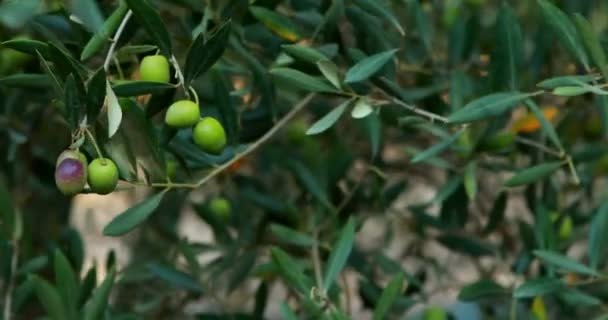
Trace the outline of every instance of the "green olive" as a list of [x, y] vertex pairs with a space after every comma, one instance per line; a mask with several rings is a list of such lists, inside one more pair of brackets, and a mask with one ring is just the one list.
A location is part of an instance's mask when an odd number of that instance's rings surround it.
[[209, 203], [209, 208], [212, 213], [219, 218], [223, 220], [227, 220], [230, 216], [231, 212], [231, 205], [229, 201], [225, 198], [221, 197], [219, 197], [212, 199]]
[[227, 141], [225, 130], [220, 122], [214, 118], [210, 117], [204, 117], [195, 125], [193, 132], [193, 138], [195, 143], [204, 151], [211, 154], [218, 154], [222, 153]]
[[168, 83], [170, 80], [170, 68], [168, 60], [164, 56], [160, 55], [153, 55], [151, 56], [147, 56], [143, 58], [140, 64], [140, 79], [144, 81], [150, 81]]
[[190, 127], [196, 124], [200, 119], [200, 110], [198, 104], [192, 101], [188, 100], [179, 100], [181, 101], [174, 102], [168, 109], [165, 115], [165, 123], [172, 127], [179, 128]]
[[448, 316], [446, 312], [443, 308], [439, 307], [428, 307], [424, 312], [423, 320], [447, 320]]
[[97, 158], [90, 163], [88, 167], [88, 182], [92, 191], [99, 194], [108, 194], [115, 190], [117, 185], [119, 176], [117, 167], [112, 160], [105, 158]]

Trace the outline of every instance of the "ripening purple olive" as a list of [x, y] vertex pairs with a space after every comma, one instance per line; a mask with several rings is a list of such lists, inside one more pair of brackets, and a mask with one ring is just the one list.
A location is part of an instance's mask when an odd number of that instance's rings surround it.
[[55, 171], [55, 179], [58, 189], [65, 195], [75, 195], [83, 190], [87, 180], [86, 177], [86, 170], [82, 162], [79, 160], [71, 158], [67, 158], [60, 162]]

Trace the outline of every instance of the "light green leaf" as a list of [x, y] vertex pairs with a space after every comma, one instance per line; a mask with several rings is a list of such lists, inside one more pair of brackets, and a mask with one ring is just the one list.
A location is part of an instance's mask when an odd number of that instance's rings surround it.
[[551, 93], [557, 96], [563, 96], [568, 97], [577, 96], [589, 93], [593, 91], [589, 88], [585, 87], [571, 86], [564, 86], [560, 87], [556, 87]]
[[345, 101], [317, 121], [307, 130], [306, 135], [315, 135], [321, 133], [325, 131], [334, 125], [339, 119], [345, 111], [347, 107], [351, 104], [353, 100], [352, 99]]
[[476, 196], [478, 187], [477, 183], [476, 170], [476, 161], [470, 161], [465, 168], [463, 180], [465, 188], [466, 193], [470, 200], [474, 200], [475, 196]]
[[94, 290], [92, 295], [85, 305], [84, 310], [84, 320], [100, 320], [104, 319], [104, 315], [108, 305], [109, 298], [116, 274], [115, 268], [112, 268], [104, 280], [99, 287]]
[[565, 287], [565, 284], [561, 280], [553, 278], [538, 278], [527, 281], [514, 290], [513, 297], [520, 299], [523, 298], [528, 298], [545, 295], [545, 294], [552, 293]]
[[487, 95], [472, 101], [467, 104], [461, 109], [457, 110], [448, 117], [448, 121], [454, 124], [471, 122], [498, 116], [508, 111], [522, 101], [534, 95], [529, 93], [511, 92], [502, 92]]
[[592, 276], [598, 276], [599, 272], [594, 269], [583, 264], [566, 256], [560, 254], [556, 252], [547, 250], [536, 250], [532, 253], [546, 263], [564, 270]]
[[59, 249], [56, 248], [53, 261], [54, 265], [55, 281], [57, 284], [57, 288], [64, 302], [64, 305], [68, 307], [68, 311], [72, 317], [75, 316], [76, 304], [79, 292], [78, 278], [72, 266], [69, 261]]
[[120, 236], [129, 232], [145, 221], [159, 205], [166, 192], [162, 192], [150, 197], [130, 208], [113, 219], [103, 230], [103, 234], [107, 236]]
[[293, 245], [305, 247], [309, 247], [314, 245], [318, 242], [308, 235], [299, 231], [294, 230], [285, 226], [277, 224], [270, 224], [270, 231], [280, 242]]
[[327, 264], [323, 283], [325, 291], [329, 291], [336, 278], [345, 266], [354, 244], [355, 236], [355, 221], [351, 218], [341, 231], [339, 238], [335, 245], [333, 247]]
[[337, 66], [333, 62], [329, 60], [322, 60], [317, 62], [317, 66], [326, 79], [336, 88], [340, 90], [343, 88], [341, 83], [339, 70]]
[[112, 88], [109, 80], [106, 80], [106, 100], [108, 123], [108, 137], [111, 138], [118, 130], [122, 121], [122, 109], [119, 102], [117, 97]]
[[45, 310], [48, 316], [52, 320], [64, 320], [68, 319], [66, 311], [63, 302], [62, 304], [61, 296], [58, 290], [45, 280], [37, 276], [33, 276], [33, 280], [35, 285], [35, 291], [38, 298]]
[[273, 11], [262, 7], [254, 6], [250, 6], [249, 9], [252, 15], [269, 29], [280, 37], [291, 42], [295, 42], [299, 40], [301, 36], [299, 31], [295, 24], [288, 18]]
[[582, 83], [586, 83], [588, 84], [601, 79], [601, 77], [597, 75], [576, 75], [574, 76], [560, 76], [551, 78], [544, 80], [537, 84], [538, 87], [545, 89], [553, 89], [558, 87], [567, 86], [578, 86]]
[[85, 60], [91, 57], [97, 52], [110, 40], [114, 33], [118, 28], [122, 20], [126, 14], [128, 10], [128, 8], [125, 2], [121, 2], [117, 8], [103, 24], [99, 30], [92, 35], [91, 39], [87, 43], [82, 51], [80, 59]]
[[320, 61], [327, 61], [329, 58], [323, 54], [323, 53], [316, 49], [311, 47], [299, 45], [283, 45], [282, 48], [285, 52], [294, 58], [314, 64], [318, 63]]
[[271, 256], [274, 264], [278, 267], [281, 274], [284, 279], [292, 286], [302, 294], [308, 295], [311, 287], [312, 287], [310, 279], [307, 278], [299, 264], [295, 261], [285, 252], [278, 248], [271, 248]]
[[367, 79], [373, 75], [381, 69], [384, 65], [390, 61], [398, 50], [399, 49], [394, 49], [376, 54], [365, 58], [361, 60], [347, 71], [344, 82], [349, 83], [353, 83], [362, 81]]
[[357, 100], [351, 112], [351, 117], [357, 119], [361, 119], [366, 117], [370, 115], [373, 111], [373, 109], [368, 100], [366, 97], [362, 97]]
[[524, 185], [536, 182], [541, 180], [547, 177], [559, 169], [563, 164], [563, 162], [548, 162], [535, 166], [525, 169], [517, 173], [503, 184], [508, 187], [512, 187]]
[[553, 126], [547, 119], [533, 100], [527, 99], [525, 103], [533, 114], [539, 120], [542, 129], [551, 141], [560, 151], [565, 150], [558, 135]]
[[604, 201], [595, 214], [592, 221], [589, 234], [588, 247], [588, 252], [590, 263], [592, 268], [599, 268], [601, 261], [605, 259], [605, 254], [608, 247], [608, 201]]

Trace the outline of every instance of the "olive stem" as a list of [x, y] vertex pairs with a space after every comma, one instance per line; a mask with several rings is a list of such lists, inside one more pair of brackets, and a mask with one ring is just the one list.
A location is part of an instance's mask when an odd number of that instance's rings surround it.
[[197, 93], [195, 89], [191, 86], [188, 87], [188, 88], [190, 92], [191, 92], [194, 97], [195, 101], [196, 104], [199, 105], [199, 98]]
[[516, 142], [535, 148], [541, 151], [556, 157], [562, 159], [566, 157], [565, 153], [561, 152], [558, 151], [539, 143], [530, 139], [518, 136], [517, 138], [516, 136]]
[[428, 118], [432, 121], [438, 121], [448, 125], [449, 121], [447, 118], [437, 114], [421, 109], [413, 105], [408, 104], [401, 100], [393, 97], [392, 102], [409, 110], [415, 113]]
[[115, 34], [111, 41], [112, 43], [106, 57], [103, 67], [106, 72], [108, 71], [112, 58], [116, 49], [116, 47], [121, 36], [128, 22], [133, 14], [132, 10], [129, 10], [124, 17]]
[[104, 158], [100, 148], [99, 147], [94, 136], [89, 129], [85, 129], [88, 136], [95, 149], [98, 156], [101, 160], [101, 162], [104, 166], [105, 164], [105, 158]]
[[17, 272], [19, 253], [19, 246], [18, 239], [15, 237], [11, 243], [12, 247], [12, 252], [10, 264], [10, 277], [8, 280], [6, 289], [5, 294], [3, 306], [3, 320], [10, 320], [12, 311], [12, 300], [13, 292], [15, 285], [15, 280]]
[[179, 64], [175, 56], [176, 55], [171, 55], [170, 60], [171, 63], [175, 70], [175, 74], [179, 81], [178, 86], [182, 87], [187, 97], [190, 98], [190, 94], [188, 89], [186, 86], [185, 80]]

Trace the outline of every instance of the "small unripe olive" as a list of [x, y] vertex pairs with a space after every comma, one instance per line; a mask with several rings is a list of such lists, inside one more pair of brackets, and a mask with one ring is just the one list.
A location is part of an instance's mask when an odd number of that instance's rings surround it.
[[61, 161], [57, 166], [55, 172], [55, 180], [57, 188], [65, 195], [73, 195], [82, 191], [87, 181], [86, 175], [86, 170], [84, 164], [79, 159], [67, 158]]
[[88, 167], [88, 182], [92, 191], [99, 194], [108, 194], [115, 190], [117, 185], [119, 176], [117, 167], [112, 160], [105, 158], [97, 158], [90, 163]]
[[212, 199], [209, 203], [209, 208], [211, 212], [219, 218], [225, 220], [229, 218], [231, 213], [231, 205], [229, 201], [225, 198], [221, 197], [219, 197]]
[[205, 152], [213, 154], [221, 154], [227, 142], [225, 131], [221, 123], [213, 117], [204, 117], [195, 125], [193, 132], [193, 138], [195, 143]]
[[306, 140], [310, 138], [306, 133], [309, 126], [307, 122], [303, 120], [296, 120], [290, 124], [287, 128], [287, 137], [290, 143], [297, 144], [302, 144]]
[[200, 110], [198, 104], [192, 101], [188, 100], [179, 100], [181, 101], [174, 102], [168, 109], [165, 115], [165, 122], [168, 126], [179, 128], [190, 127], [194, 125], [199, 121], [200, 117]]
[[143, 58], [140, 64], [140, 76], [141, 80], [146, 81], [150, 81], [168, 83], [170, 80], [170, 69], [168, 60], [164, 56], [160, 55], [151, 55]]

